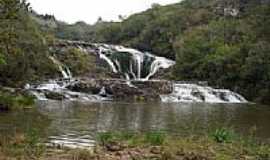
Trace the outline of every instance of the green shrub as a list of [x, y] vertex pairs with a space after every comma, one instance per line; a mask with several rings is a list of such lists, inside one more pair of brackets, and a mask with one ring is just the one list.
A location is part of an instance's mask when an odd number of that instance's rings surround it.
[[4, 93], [0, 92], [0, 105], [6, 106], [7, 107], [11, 107], [13, 103], [13, 98], [10, 96]]
[[154, 131], [156, 132], [150, 132], [146, 133], [145, 138], [145, 142], [150, 143], [152, 145], [162, 145], [164, 143], [166, 136], [167, 135], [163, 132], [159, 131]]
[[68, 67], [75, 76], [82, 75], [86, 73], [88, 73], [92, 71], [96, 68], [95, 62], [96, 58], [87, 53], [81, 51], [81, 50], [74, 48], [72, 48], [65, 51], [65, 52], [60, 54], [56, 53], [57, 58], [65, 65]]
[[28, 107], [34, 104], [34, 97], [30, 96], [27, 96], [19, 94], [14, 94], [3, 92], [0, 91], [0, 105], [2, 105], [4, 107], [9, 110], [9, 109], [20, 108]]
[[26, 106], [30, 106], [34, 104], [34, 97], [30, 96], [24, 96], [20, 95], [14, 98], [17, 105]]
[[115, 137], [114, 138], [115, 134], [110, 132], [109, 132], [105, 132], [103, 133], [99, 133], [97, 137], [98, 141], [103, 145], [104, 145], [112, 141]]
[[223, 128], [219, 129], [216, 129], [214, 133], [213, 132], [212, 136], [216, 142], [221, 143], [227, 143], [232, 141], [233, 136], [233, 132], [227, 129]]
[[98, 141], [103, 145], [104, 145], [111, 142], [116, 141], [134, 141], [136, 138], [136, 134], [131, 132], [106, 132], [102, 133], [99, 133], [97, 137]]

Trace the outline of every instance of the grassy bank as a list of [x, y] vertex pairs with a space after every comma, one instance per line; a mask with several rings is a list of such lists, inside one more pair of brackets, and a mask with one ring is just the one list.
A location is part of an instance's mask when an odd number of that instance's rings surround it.
[[34, 105], [34, 97], [30, 97], [32, 96], [22, 94], [12, 89], [7, 90], [7, 89], [0, 88], [0, 111], [8, 111], [13, 109], [17, 109], [28, 108]]
[[38, 137], [32, 135], [25, 136], [21, 134], [16, 136], [11, 139], [1, 140], [0, 147], [0, 159], [30, 159], [53, 160], [123, 160], [189, 160], [231, 160], [235, 159], [240, 160], [270, 160], [270, 145], [268, 144], [259, 143], [252, 138], [241, 138], [229, 130], [223, 129], [219, 129], [209, 135], [197, 136], [186, 136], [168, 135], [163, 132], [152, 132], [140, 134], [138, 133], [102, 133], [98, 135], [98, 145], [92, 150], [80, 150], [52, 149], [46, 148], [38, 142]]

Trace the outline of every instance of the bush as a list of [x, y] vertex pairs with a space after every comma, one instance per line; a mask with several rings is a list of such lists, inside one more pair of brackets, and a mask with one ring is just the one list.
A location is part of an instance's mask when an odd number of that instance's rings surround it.
[[160, 131], [155, 131], [157, 132], [150, 132], [146, 133], [145, 138], [145, 142], [150, 144], [153, 145], [162, 145], [164, 143], [166, 135], [165, 133]]
[[212, 136], [216, 142], [221, 143], [228, 143], [232, 141], [233, 137], [233, 132], [230, 130], [223, 128], [219, 129], [216, 129], [214, 133], [213, 132]]
[[28, 107], [32, 106], [34, 103], [34, 97], [30, 96], [26, 96], [21, 94], [13, 94], [1, 91], [0, 92], [0, 107], [4, 107], [3, 110], [9, 110], [17, 108], [21, 108]]
[[58, 59], [71, 70], [72, 74], [75, 76], [83, 75], [92, 71], [95, 70], [96, 66], [96, 57], [89, 54], [78, 49], [74, 48], [69, 48], [71, 49], [67, 49], [65, 52], [61, 53], [55, 53]]
[[104, 145], [110, 142], [115, 138], [113, 133], [109, 132], [104, 132], [106, 133], [99, 133], [97, 137], [99, 138], [97, 138], [99, 142], [103, 145]]

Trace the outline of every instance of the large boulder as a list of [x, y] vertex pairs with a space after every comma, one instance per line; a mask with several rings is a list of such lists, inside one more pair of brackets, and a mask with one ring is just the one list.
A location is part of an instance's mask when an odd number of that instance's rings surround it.
[[72, 91], [81, 92], [92, 94], [99, 94], [102, 89], [105, 89], [106, 93], [112, 96], [113, 99], [118, 100], [142, 100], [149, 101], [160, 100], [160, 96], [158, 95], [164, 94], [168, 94], [172, 92], [173, 90], [173, 86], [171, 82], [167, 81], [133, 81], [129, 82], [125, 80], [119, 79], [78, 79], [73, 83], [66, 87]]
[[43, 94], [47, 97], [46, 98], [53, 100], [62, 100], [66, 99], [65, 95], [63, 93], [57, 92], [47, 91]]
[[142, 90], [158, 93], [156, 94], [168, 94], [172, 93], [173, 89], [173, 85], [172, 82], [164, 80], [155, 80], [143, 81], [139, 81], [135, 80], [130, 82], [132, 83], [132, 84]]

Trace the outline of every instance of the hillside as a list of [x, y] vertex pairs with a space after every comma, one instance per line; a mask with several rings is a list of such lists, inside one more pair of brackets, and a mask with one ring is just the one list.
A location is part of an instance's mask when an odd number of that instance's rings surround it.
[[56, 31], [56, 36], [60, 38], [64, 38], [114, 44], [121, 44], [127, 46], [154, 53], [154, 54], [176, 60], [177, 64], [170, 76], [171, 79], [182, 80], [203, 80], [208, 81], [211, 85], [221, 87], [228, 88], [241, 93], [250, 99], [261, 102], [269, 103], [270, 89], [270, 57], [269, 53], [270, 33], [269, 27], [270, 23], [270, 0], [236, 0], [186, 0], [176, 4], [165, 6], [153, 5], [151, 9], [131, 16], [121, 22], [104, 22], [100, 21], [91, 26], [85, 24], [83, 28], [81, 22], [73, 25], [59, 27]]

